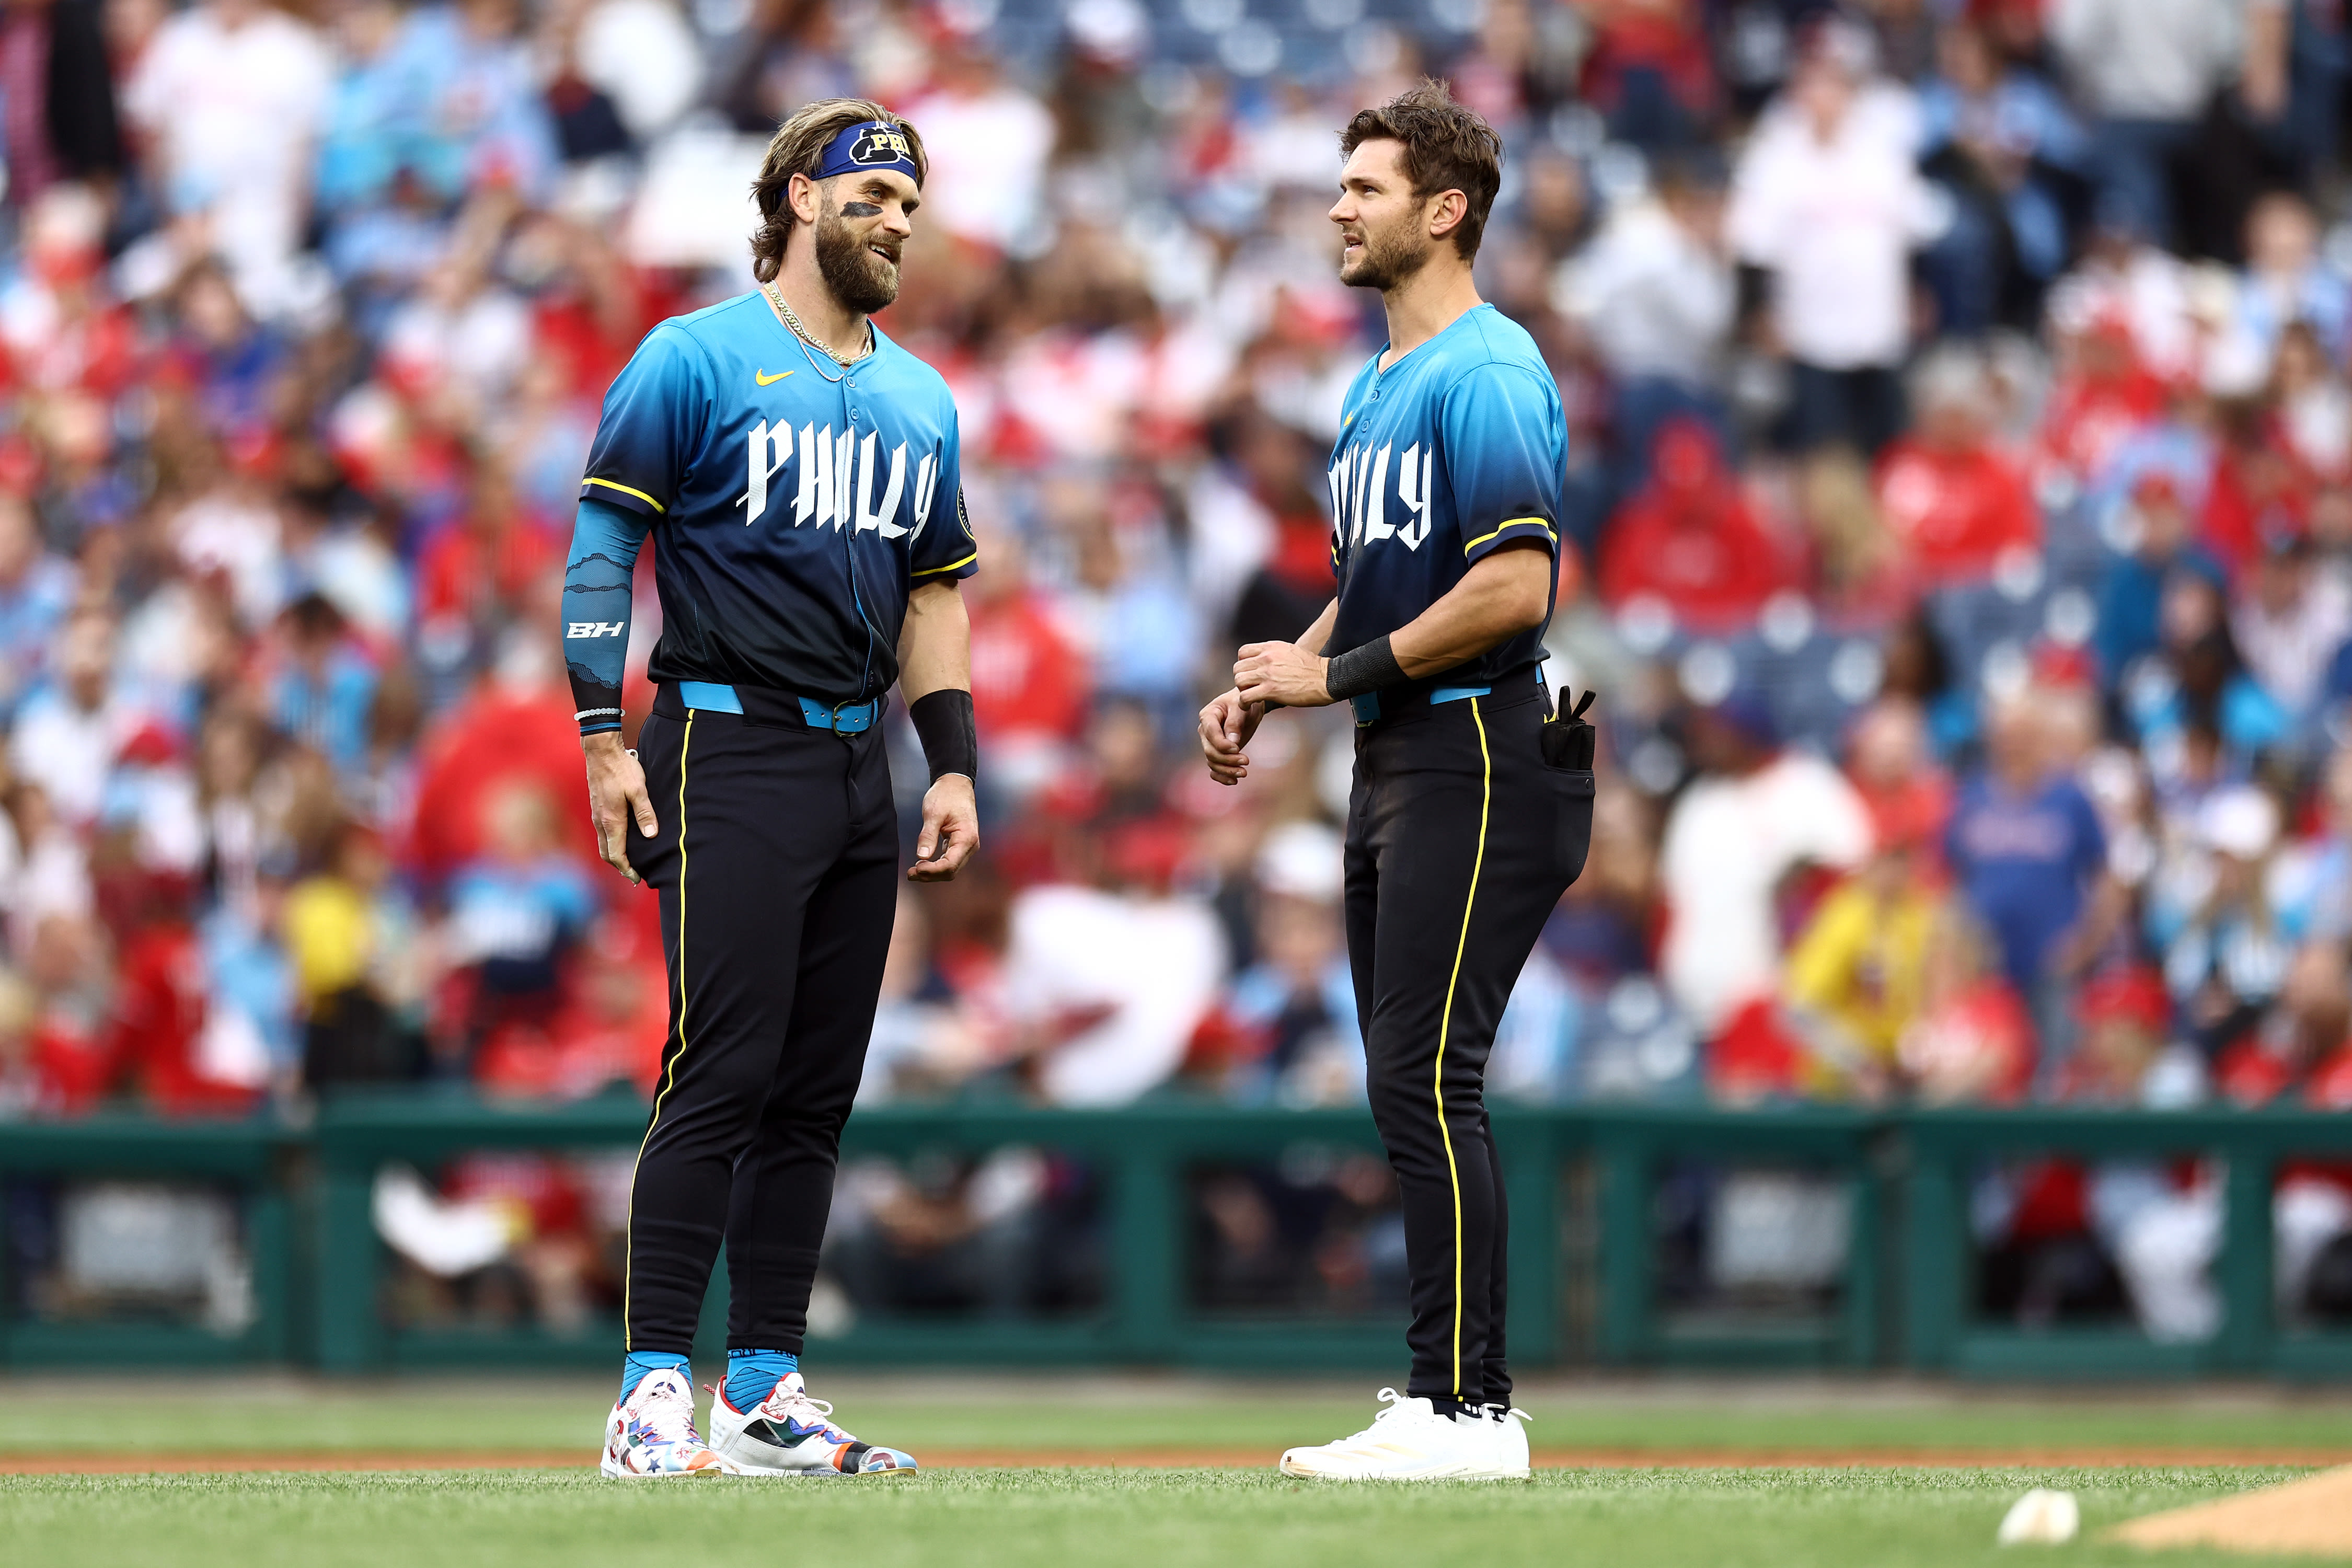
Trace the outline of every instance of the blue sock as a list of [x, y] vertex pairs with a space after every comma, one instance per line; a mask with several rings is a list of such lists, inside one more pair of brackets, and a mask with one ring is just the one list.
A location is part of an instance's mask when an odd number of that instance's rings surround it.
[[730, 1349], [724, 1394], [731, 1406], [740, 1411], [750, 1411], [765, 1399], [783, 1377], [798, 1370], [797, 1355], [779, 1351], [753, 1349]]
[[625, 1400], [646, 1375], [659, 1370], [675, 1369], [691, 1384], [691, 1374], [688, 1357], [674, 1353], [651, 1352], [630, 1352], [625, 1356], [621, 1397]]

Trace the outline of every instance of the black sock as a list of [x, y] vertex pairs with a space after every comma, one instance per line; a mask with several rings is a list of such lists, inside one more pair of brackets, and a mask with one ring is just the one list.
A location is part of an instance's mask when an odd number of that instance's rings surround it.
[[1480, 1403], [1473, 1401], [1467, 1402], [1450, 1397], [1439, 1396], [1431, 1396], [1430, 1402], [1434, 1412], [1438, 1415], [1450, 1417], [1464, 1412], [1477, 1414], [1484, 1408]]

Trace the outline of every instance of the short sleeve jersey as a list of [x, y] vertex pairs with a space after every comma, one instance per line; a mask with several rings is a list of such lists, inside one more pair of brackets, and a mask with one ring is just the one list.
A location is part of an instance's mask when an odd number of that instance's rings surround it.
[[943, 379], [876, 328], [874, 353], [845, 369], [799, 342], [756, 291], [662, 323], [650, 332], [609, 389], [579, 496], [625, 509], [650, 521], [664, 626], [648, 669], [655, 681], [696, 680], [772, 688], [835, 703], [871, 699], [896, 682], [898, 640], [910, 589], [920, 582], [962, 578], [975, 571], [976, 552], [961, 495], [957, 414]]
[[[1531, 539], [1557, 554], [1560, 492], [1565, 466], [1565, 417], [1557, 385], [1528, 333], [1488, 304], [1480, 304], [1383, 371], [1376, 355], [1349, 386], [1330, 468], [1338, 612], [1328, 653], [1349, 650], [1402, 628], [1454, 586], [1475, 562], [1506, 544]], [[1446, 686], [1489, 683], [1539, 661], [1540, 630], [1531, 629], [1443, 674]]]

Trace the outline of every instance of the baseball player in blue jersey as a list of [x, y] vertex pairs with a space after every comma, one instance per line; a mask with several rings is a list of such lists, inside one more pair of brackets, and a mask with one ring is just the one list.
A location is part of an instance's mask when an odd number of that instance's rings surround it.
[[[908, 1454], [858, 1441], [808, 1395], [797, 1365], [839, 1146], [871, 1031], [897, 900], [898, 837], [879, 716], [894, 683], [907, 702], [931, 770], [912, 879], [950, 878], [977, 845], [968, 622], [958, 587], [977, 556], [961, 494], [956, 411], [943, 381], [867, 321], [893, 299], [927, 164], [914, 128], [873, 101], [833, 99], [803, 107], [775, 132], [755, 186], [754, 290], [656, 327], [610, 388], [584, 478], [562, 604], [562, 630], [601, 854], [619, 873], [657, 889], [670, 984], [670, 1032], [631, 1192], [625, 1295], [627, 1361], [601, 1461], [607, 1476], [877, 1474], [914, 1468]], [[621, 746], [621, 689], [635, 558], [652, 537], [664, 626], [649, 667], [659, 691], [634, 753]], [[688, 1352], [721, 1239], [731, 1285], [728, 1363], [706, 1444], [696, 1426]]]
[[1500, 177], [1501, 142], [1488, 125], [1433, 81], [1379, 109], [1360, 111], [1341, 134], [1341, 195], [1329, 215], [1341, 232], [1341, 281], [1382, 292], [1391, 340], [1349, 387], [1330, 468], [1337, 596], [1297, 641], [1243, 647], [1231, 689], [1202, 710], [1201, 740], [1210, 772], [1229, 785], [1247, 776], [1246, 745], [1269, 708], [1353, 704], [1357, 756], [1346, 832], [1345, 924], [1367, 1055], [1370, 1103], [1402, 1188], [1411, 1288], [1411, 1380], [1362, 1434], [1281, 1456], [1286, 1474], [1328, 1479], [1524, 1478], [1528, 1452], [1504, 1354], [1506, 1196], [1483, 1100], [1483, 1068], [1511, 988], [1549, 912], [1584, 864], [1592, 814], [1591, 731], [1575, 711], [1556, 714], [1541, 682], [1539, 633], [1551, 614], [1566, 433], [1557, 386], [1528, 334], [1478, 299], [1470, 268]]

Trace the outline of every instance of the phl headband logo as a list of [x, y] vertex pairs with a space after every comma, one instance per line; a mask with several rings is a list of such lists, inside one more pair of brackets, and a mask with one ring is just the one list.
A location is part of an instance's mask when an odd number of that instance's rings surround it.
[[903, 132], [876, 121], [866, 127], [864, 134], [850, 150], [849, 156], [856, 163], [863, 165], [884, 164], [912, 161], [911, 149]]

